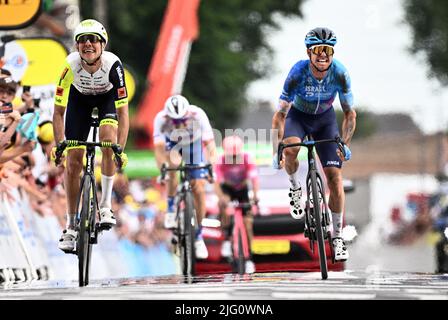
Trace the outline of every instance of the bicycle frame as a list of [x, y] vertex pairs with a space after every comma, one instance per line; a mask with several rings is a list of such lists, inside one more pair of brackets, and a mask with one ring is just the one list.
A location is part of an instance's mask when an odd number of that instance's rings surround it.
[[233, 214], [234, 220], [232, 231], [232, 242], [233, 262], [236, 263], [236, 268], [239, 274], [245, 274], [245, 261], [249, 260], [250, 256], [249, 240], [246, 228], [244, 223], [243, 210], [244, 208], [251, 209], [252, 205], [249, 203], [240, 203], [236, 200], [231, 202], [230, 206], [233, 210]]
[[[86, 286], [89, 282], [89, 273], [91, 258], [91, 254], [92, 244], [96, 244], [98, 240], [98, 233], [109, 228], [100, 227], [99, 223], [96, 222], [97, 214], [99, 210], [94, 172], [95, 160], [95, 147], [111, 148], [118, 159], [118, 155], [122, 152], [121, 146], [110, 142], [91, 142], [72, 140], [64, 140], [57, 146], [55, 163], [58, 164], [66, 147], [77, 146], [86, 146], [86, 162], [80, 184], [80, 188], [77, 200], [77, 204], [76, 229], [78, 232], [77, 249], [75, 253], [78, 255], [79, 286]], [[93, 137], [93, 141], [96, 141], [99, 122], [97, 117], [92, 116]], [[118, 164], [120, 167], [120, 160]]]
[[213, 176], [211, 172], [211, 165], [209, 164], [204, 166], [190, 165], [182, 165], [176, 168], [169, 168], [163, 165], [161, 169], [161, 177], [163, 181], [167, 171], [180, 171], [180, 183], [177, 189], [176, 194], [177, 209], [176, 212], [176, 218], [178, 226], [175, 231], [175, 235], [177, 238], [173, 243], [178, 246], [181, 260], [181, 266], [183, 275], [187, 277], [187, 281], [190, 276], [194, 276], [195, 270], [195, 250], [194, 245], [196, 233], [196, 228], [198, 222], [193, 203], [193, 196], [190, 182], [187, 176], [188, 172], [193, 169], [207, 169], [210, 176]]

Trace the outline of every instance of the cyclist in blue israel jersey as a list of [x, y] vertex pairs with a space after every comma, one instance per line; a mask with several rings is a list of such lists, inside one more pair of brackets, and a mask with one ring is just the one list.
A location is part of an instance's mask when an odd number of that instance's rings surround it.
[[345, 158], [335, 144], [322, 144], [315, 146], [325, 172], [330, 193], [328, 205], [331, 212], [333, 227], [332, 233], [335, 256], [335, 261], [346, 261], [349, 255], [342, 237], [342, 228], [345, 199], [341, 169], [343, 161], [349, 160], [351, 156], [349, 145], [356, 126], [356, 113], [353, 106], [350, 78], [346, 69], [339, 61], [333, 59], [334, 47], [337, 41], [335, 33], [327, 28], [316, 28], [307, 33], [305, 43], [309, 60], [301, 60], [294, 65], [288, 75], [284, 84], [277, 112], [273, 115], [272, 128], [278, 131], [278, 139], [274, 144], [274, 151], [273, 164], [276, 169], [280, 169], [284, 166], [291, 184], [289, 195], [291, 202], [290, 212], [294, 219], [302, 219], [305, 214], [301, 202], [302, 189], [298, 177], [298, 168], [299, 164], [297, 157], [300, 147], [285, 149], [283, 163], [277, 163], [277, 153], [278, 141], [286, 143], [300, 143], [307, 134], [311, 134], [314, 140], [331, 139], [340, 134], [333, 105], [337, 93], [344, 113], [342, 125], [342, 138], [345, 144]]

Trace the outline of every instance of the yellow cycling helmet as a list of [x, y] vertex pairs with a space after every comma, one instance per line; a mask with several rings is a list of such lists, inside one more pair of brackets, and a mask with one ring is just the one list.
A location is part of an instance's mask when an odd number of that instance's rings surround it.
[[43, 144], [46, 144], [50, 143], [54, 140], [53, 125], [51, 121], [45, 121], [38, 125], [37, 130], [38, 141]]

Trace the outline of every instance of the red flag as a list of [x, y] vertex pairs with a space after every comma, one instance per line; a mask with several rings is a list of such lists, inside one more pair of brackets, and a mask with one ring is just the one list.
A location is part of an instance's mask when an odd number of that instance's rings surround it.
[[192, 41], [198, 37], [198, 25], [197, 12], [200, 0], [170, 0], [167, 8], [159, 37], [147, 76], [149, 84], [142, 100], [138, 108], [137, 118], [136, 123], [139, 128], [145, 131], [147, 138], [143, 141], [138, 142], [139, 147], [152, 148], [153, 120], [156, 114], [161, 110], [166, 99], [173, 94], [180, 94], [182, 90], [182, 85], [187, 67], [190, 49]]

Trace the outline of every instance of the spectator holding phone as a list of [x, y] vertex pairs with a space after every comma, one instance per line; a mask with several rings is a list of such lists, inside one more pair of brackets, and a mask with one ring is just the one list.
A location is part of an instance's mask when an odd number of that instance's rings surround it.
[[[17, 89], [17, 83], [9, 77], [0, 78], [0, 121], [0, 164], [13, 159], [22, 153], [34, 150], [35, 142], [31, 141], [22, 141], [16, 133], [16, 129], [21, 119], [19, 112], [13, 109], [12, 102], [15, 96]], [[13, 146], [15, 148], [7, 148]]]
[[16, 91], [17, 87], [17, 83], [8, 77], [0, 78], [0, 163], [2, 162], [1, 159], [3, 152], [9, 144], [12, 137], [19, 122], [21, 117], [19, 113], [13, 110], [12, 104]]

